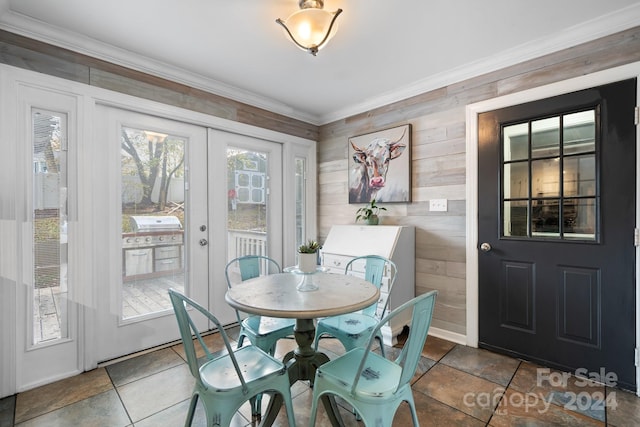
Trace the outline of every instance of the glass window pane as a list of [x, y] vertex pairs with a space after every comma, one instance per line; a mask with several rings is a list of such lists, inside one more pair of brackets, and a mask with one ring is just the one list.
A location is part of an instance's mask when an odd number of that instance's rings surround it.
[[560, 117], [552, 117], [547, 119], [537, 120], [531, 122], [531, 158], [541, 157], [558, 156], [560, 153]]
[[33, 268], [33, 332], [32, 345], [46, 343], [68, 337], [68, 312], [69, 308], [67, 278], [67, 153], [66, 146], [67, 118], [66, 114], [32, 109], [33, 194]]
[[237, 181], [237, 185], [241, 187], [248, 188], [249, 186], [249, 174], [247, 173], [237, 172], [236, 177]]
[[565, 199], [564, 204], [564, 235], [568, 238], [584, 239], [595, 240], [596, 220], [596, 207], [595, 198], [588, 198], [584, 199]]
[[262, 174], [254, 174], [256, 173], [252, 174], [252, 185], [255, 189], [256, 188], [262, 189], [264, 186], [263, 179], [264, 175]]
[[306, 228], [306, 188], [305, 183], [306, 161], [302, 158], [295, 158], [295, 192], [296, 196], [295, 200], [296, 212], [296, 242], [295, 247], [297, 248], [305, 242]]
[[595, 151], [595, 110], [587, 111], [564, 115], [563, 122], [564, 154], [571, 154]]
[[503, 137], [504, 161], [509, 161], [527, 159], [529, 155], [528, 150], [528, 124], [526, 123], [519, 124], [508, 126], [503, 129]]
[[553, 159], [548, 159], [532, 161], [532, 192], [534, 197], [556, 197], [560, 195], [560, 174], [559, 161], [558, 157]]
[[533, 121], [531, 124], [531, 132], [532, 158], [536, 158], [554, 156], [558, 156], [560, 152], [560, 134], [559, 130], [560, 124], [560, 117], [553, 117], [545, 119]]
[[249, 188], [247, 187], [245, 188], [239, 187], [237, 191], [237, 200], [235, 200], [239, 203], [246, 203], [250, 202], [250, 195]]
[[564, 182], [564, 196], [595, 196], [595, 154], [579, 156], [567, 157], [564, 160], [563, 178]]
[[529, 191], [528, 166], [528, 162], [520, 162], [516, 163], [504, 164], [504, 199], [523, 198], [528, 197]]
[[559, 236], [560, 231], [559, 218], [559, 199], [553, 199], [551, 200], [534, 200], [532, 208], [532, 234], [535, 236], [543, 236], [548, 237]]
[[503, 235], [509, 237], [524, 237], [528, 236], [528, 201], [504, 201], [503, 224]]
[[142, 129], [123, 127], [121, 132], [122, 226], [123, 279], [122, 288], [122, 319], [128, 319], [172, 309], [167, 290], [172, 287], [184, 292], [184, 241], [185, 183], [184, 166], [186, 142], [184, 138]]
[[266, 153], [247, 150], [239, 148], [227, 147], [227, 183], [229, 199], [227, 216], [228, 248], [227, 261], [246, 255], [261, 255], [268, 256], [267, 249], [267, 221], [266, 174], [268, 158]]

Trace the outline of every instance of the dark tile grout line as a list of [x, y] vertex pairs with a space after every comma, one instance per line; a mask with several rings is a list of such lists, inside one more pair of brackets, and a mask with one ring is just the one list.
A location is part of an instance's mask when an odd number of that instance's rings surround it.
[[491, 416], [488, 420], [485, 426], [489, 426], [492, 420], [496, 414], [498, 408], [503, 400], [504, 399], [506, 399], [506, 393], [508, 389], [516, 375], [518, 371], [522, 365], [523, 361], [522, 359], [516, 359], [514, 360], [518, 360], [518, 364], [512, 375], [509, 380], [506, 386], [504, 386], [504, 392], [496, 405], [493, 409]]
[[[465, 413], [459, 409], [433, 398], [418, 390], [414, 390], [412, 387], [412, 392], [420, 393], [455, 411], [472, 418], [482, 423], [485, 423], [485, 427], [489, 426], [489, 423], [495, 412], [495, 411], [486, 423], [484, 421], [470, 414]], [[425, 358], [434, 361], [435, 363], [421, 375], [413, 384], [417, 382], [432, 369], [437, 365], [441, 363], [442, 360], [460, 344], [455, 343], [455, 345], [453, 346], [441, 356], [438, 360], [432, 359], [426, 356], [422, 356]], [[483, 379], [484, 378], [478, 376], [458, 369], [445, 364], [442, 364], [452, 369]], [[512, 377], [515, 376], [515, 371]]]
[[109, 371], [106, 366], [104, 368], [106, 373], [110, 380], [113, 388], [128, 418], [131, 426], [135, 425], [133, 424], [132, 418], [123, 401], [117, 386], [116, 385]]

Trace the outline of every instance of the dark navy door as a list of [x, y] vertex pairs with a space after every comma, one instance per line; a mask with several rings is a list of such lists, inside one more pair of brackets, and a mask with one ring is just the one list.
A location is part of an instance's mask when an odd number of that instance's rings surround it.
[[636, 143], [634, 117], [636, 101], [636, 80], [633, 79], [481, 114], [479, 118], [479, 219], [479, 346], [518, 356], [537, 363], [571, 372], [605, 372], [615, 374], [618, 386], [635, 390], [635, 247]]

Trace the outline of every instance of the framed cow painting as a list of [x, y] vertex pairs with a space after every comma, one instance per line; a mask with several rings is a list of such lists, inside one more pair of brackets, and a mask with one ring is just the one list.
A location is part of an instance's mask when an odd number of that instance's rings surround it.
[[411, 202], [411, 196], [411, 155], [411, 125], [407, 124], [395, 127], [348, 138], [349, 203], [367, 203], [374, 199], [378, 202]]

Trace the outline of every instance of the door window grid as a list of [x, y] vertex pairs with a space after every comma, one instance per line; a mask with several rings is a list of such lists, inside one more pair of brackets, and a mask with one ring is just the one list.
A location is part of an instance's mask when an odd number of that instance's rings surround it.
[[502, 236], [512, 238], [541, 238], [559, 240], [574, 240], [594, 241], [598, 235], [597, 225], [598, 195], [597, 177], [596, 109], [574, 112], [502, 126], [502, 155], [503, 159], [502, 178]]

